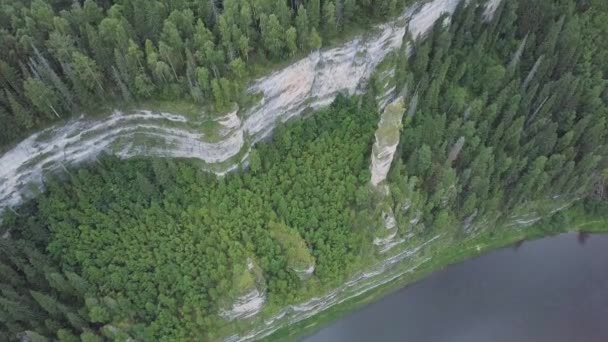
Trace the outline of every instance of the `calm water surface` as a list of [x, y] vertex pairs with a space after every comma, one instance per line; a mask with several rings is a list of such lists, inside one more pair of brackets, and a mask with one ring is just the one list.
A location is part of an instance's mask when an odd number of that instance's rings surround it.
[[518, 247], [506, 248], [440, 271], [348, 316], [304, 339], [305, 342], [345, 341], [354, 342], [410, 341], [415, 342], [439, 341], [466, 342], [608, 342], [608, 235], [579, 236], [575, 234], [565, 234], [558, 236], [524, 243]]

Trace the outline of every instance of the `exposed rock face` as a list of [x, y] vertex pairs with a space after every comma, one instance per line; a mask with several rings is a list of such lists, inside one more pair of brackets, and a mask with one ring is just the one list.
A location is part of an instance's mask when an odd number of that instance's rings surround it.
[[433, 0], [425, 3], [420, 7], [416, 9], [417, 11], [411, 18], [409, 25], [409, 32], [414, 39], [421, 35], [423, 35], [429, 31], [437, 20], [444, 14], [452, 14], [461, 0]]
[[464, 219], [463, 224], [463, 230], [467, 233], [469, 233], [473, 230], [469, 229], [471, 228], [473, 223], [479, 212], [477, 208], [476, 208], [473, 213]]
[[418, 210], [417, 210], [413, 217], [410, 219], [409, 224], [413, 226], [419, 223], [422, 217], [422, 212], [421, 212]]
[[222, 312], [221, 315], [228, 320], [232, 320], [238, 318], [242, 319], [251, 317], [258, 313], [262, 308], [265, 302], [265, 294], [257, 289], [253, 289], [252, 291], [238, 298], [234, 303], [231, 310]]
[[316, 266], [313, 264], [314, 265], [310, 265], [308, 268], [304, 269], [296, 269], [294, 268], [293, 270], [298, 276], [301, 280], [305, 280], [310, 278], [313, 274], [315, 270]]
[[233, 303], [230, 309], [221, 311], [220, 315], [228, 320], [243, 319], [251, 317], [258, 313], [263, 307], [266, 300], [265, 285], [261, 270], [258, 266], [254, 264], [253, 260], [249, 258], [247, 262], [246, 276], [250, 276], [254, 280], [248, 287], [248, 291], [244, 294], [238, 297]]
[[[198, 158], [210, 163], [218, 163], [238, 154], [244, 144], [244, 137], [240, 128], [241, 123], [235, 111], [217, 119], [218, 130], [215, 142], [189, 126], [193, 125], [183, 116], [164, 113], [153, 113], [146, 110], [127, 115], [117, 112], [103, 120], [93, 121], [82, 119], [73, 120], [62, 126], [53, 127], [34, 134], [3, 155], [0, 160], [0, 209], [16, 205], [22, 201], [23, 197], [28, 195], [27, 186], [39, 186], [42, 182], [44, 173], [92, 158], [103, 152], [114, 154], [124, 158], [139, 155], [193, 158]], [[155, 144], [149, 144], [152, 139], [159, 142]], [[142, 137], [146, 140], [138, 142]]]
[[404, 103], [404, 95], [401, 95], [387, 105], [381, 116], [375, 136], [376, 139], [372, 149], [371, 164], [371, 183], [375, 189], [380, 190], [382, 200], [377, 205], [378, 210], [382, 210], [383, 229], [378, 232], [374, 239], [373, 244], [378, 247], [380, 253], [385, 253], [397, 245], [407, 241], [402, 238], [398, 238], [397, 222], [391, 206], [387, 209], [383, 203], [385, 199], [389, 198], [390, 190], [388, 184], [382, 184], [386, 178], [390, 169], [399, 141], [402, 119], [405, 112]]
[[383, 212], [383, 220], [385, 232], [383, 237], [375, 237], [373, 243], [378, 249], [381, 254], [386, 252], [390, 250], [394, 247], [398, 245], [403, 243], [414, 235], [409, 235], [404, 238], [397, 238], [398, 233], [397, 222], [394, 215], [392, 211], [387, 212]]
[[[198, 158], [211, 165], [222, 163], [211, 170], [220, 175], [236, 167], [241, 160], [234, 160], [244, 149], [246, 138], [254, 142], [268, 135], [277, 122], [287, 120], [308, 108], [316, 109], [331, 103], [339, 92], [354, 94], [366, 82], [374, 69], [388, 54], [401, 46], [403, 36], [408, 28], [414, 37], [429, 30], [436, 19], [446, 12], [451, 13], [461, 0], [435, 0], [422, 5], [414, 6], [394, 21], [378, 26], [368, 34], [354, 39], [336, 48], [314, 52], [307, 57], [283, 69], [253, 83], [249, 90], [254, 93], [264, 93], [260, 103], [240, 115], [241, 119], [234, 113], [218, 119], [220, 127], [218, 137], [208, 137], [195, 128], [200, 123], [179, 115], [139, 111], [129, 114], [117, 112], [111, 116], [100, 120], [76, 119], [64, 125], [52, 127], [31, 136], [0, 157], [0, 210], [16, 205], [28, 196], [28, 183], [38, 188], [42, 183], [42, 173], [93, 158], [102, 152], [114, 154], [124, 158], [137, 155]], [[151, 146], [145, 142], [151, 139], [162, 141]]]
[[375, 237], [373, 244], [377, 246], [384, 246], [392, 242], [397, 235], [396, 222], [393, 212], [383, 212], [384, 229], [386, 230], [386, 236], [382, 237]]
[[403, 97], [399, 97], [386, 107], [382, 115], [375, 135], [376, 139], [372, 149], [371, 172], [371, 182], [374, 186], [378, 186], [381, 182], [385, 180], [388, 173], [399, 142], [399, 136], [402, 118], [405, 110]]
[[354, 276], [341, 286], [323, 295], [295, 305], [288, 305], [275, 315], [264, 320], [263, 324], [259, 324], [251, 331], [228, 337], [225, 341], [235, 342], [240, 341], [248, 341], [260, 339], [269, 335], [286, 324], [294, 324], [312, 316], [329, 308], [384, 284], [415, 270], [420, 265], [428, 262], [431, 258], [423, 258], [410, 267], [405, 269], [398, 267], [400, 263], [409, 258], [413, 258], [427, 246], [440, 241], [441, 235], [437, 235], [415, 247], [401, 251], [374, 265], [365, 271]]

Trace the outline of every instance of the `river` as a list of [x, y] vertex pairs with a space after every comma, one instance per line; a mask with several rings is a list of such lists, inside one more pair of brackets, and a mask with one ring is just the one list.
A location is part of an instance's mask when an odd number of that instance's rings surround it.
[[303, 339], [303, 342], [345, 341], [352, 342], [384, 341], [423, 342], [447, 341], [452, 342], [528, 342], [608, 342], [608, 235], [587, 235], [563, 234], [502, 249], [463, 263], [448, 267], [355, 312]]

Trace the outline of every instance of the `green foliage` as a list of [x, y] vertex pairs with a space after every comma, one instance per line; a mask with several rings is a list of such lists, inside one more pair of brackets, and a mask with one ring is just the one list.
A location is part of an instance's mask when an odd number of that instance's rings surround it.
[[[601, 76], [604, 63], [590, 58], [583, 51], [606, 50], [586, 38], [604, 29], [594, 24], [603, 11], [586, 11], [576, 7], [574, 1], [562, 0], [553, 3], [523, 0], [502, 2], [493, 20], [486, 22], [475, 18], [474, 7], [460, 4], [450, 26], [436, 25], [426, 41], [416, 43], [413, 55], [407, 63], [411, 68], [421, 100], [401, 136], [401, 160], [406, 166], [392, 175], [394, 183], [404, 177], [414, 175], [422, 181], [415, 190], [429, 196], [423, 210], [425, 224], [438, 230], [474, 215], [492, 218], [503, 217], [525, 202], [542, 201], [564, 196], [569, 198], [588, 194], [597, 176], [598, 162], [606, 157], [605, 118], [608, 108], [598, 89], [605, 89], [605, 82]], [[404, 84], [409, 76], [407, 72], [396, 72], [396, 84]], [[531, 13], [539, 14], [539, 18], [531, 19]]]
[[[0, 130], [0, 146], [5, 146], [34, 128], [43, 127], [53, 121], [76, 113], [97, 112], [104, 106], [126, 105], [153, 100], [211, 103], [222, 112], [241, 97], [235, 93], [242, 89], [225, 90], [220, 81], [242, 83], [244, 76], [256, 68], [255, 63], [270, 57], [271, 62], [281, 61], [290, 56], [320, 48], [324, 39], [335, 35], [338, 27], [356, 28], [397, 14], [398, 10], [387, 12], [374, 11], [375, 1], [345, 0], [344, 4], [318, 0], [289, 1], [285, 0], [224, 0], [184, 1], [162, 0], [98, 0], [74, 1], [39, 0], [33, 1], [7, 0], [0, 5], [0, 38], [3, 48], [0, 52]], [[245, 62], [235, 70], [234, 60], [238, 58]], [[401, 8], [413, 0], [396, 0]]]
[[276, 58], [280, 56], [282, 51], [285, 44], [283, 39], [284, 35], [283, 29], [276, 15], [273, 14], [268, 17], [264, 16], [261, 19], [261, 31], [263, 43], [267, 50], [269, 51], [270, 55]]
[[321, 47], [322, 43], [322, 39], [315, 28], [314, 27], [311, 31], [309, 38], [308, 46], [313, 50], [317, 50]]
[[330, 37], [334, 35], [337, 29], [336, 12], [335, 4], [331, 1], [324, 3], [323, 10], [323, 15], [324, 29], [328, 37]]
[[311, 266], [313, 266], [315, 261], [309, 251], [305, 240], [295, 230], [291, 229], [285, 225], [273, 222], [270, 222], [268, 226], [271, 235], [282, 248], [287, 257], [288, 267], [294, 270], [299, 271], [304, 270]]
[[[400, 239], [413, 232], [417, 239], [433, 232], [460, 237], [475, 217], [491, 222], [503, 221], [515, 209], [589, 194], [606, 164], [606, 63], [605, 14], [608, 9], [601, 1], [591, 0], [593, 11], [582, 1], [503, 0], [493, 20], [483, 21], [476, 12], [477, 2], [461, 3], [450, 25], [436, 25], [425, 42], [417, 41], [410, 59], [403, 50], [395, 56], [395, 85], [415, 85], [406, 101], [387, 109], [390, 121], [407, 112], [403, 128], [381, 131], [388, 139], [400, 141], [389, 177], [390, 196], [370, 187], [369, 158], [378, 118], [372, 94], [349, 99], [339, 96], [331, 107], [301, 120], [277, 127], [272, 140], [255, 146], [249, 155], [250, 169], [217, 178], [203, 171], [196, 161], [155, 159], [118, 160], [107, 156], [96, 163], [47, 180], [44, 194], [3, 217], [0, 232], [10, 232], [10, 239], [0, 239], [0, 338], [24, 333], [31, 339], [87, 340], [212, 340], [228, 330], [219, 313], [252, 287], [263, 289], [270, 305], [276, 307], [297, 301], [313, 282], [320, 292], [344, 282], [373, 251], [372, 236], [378, 227], [376, 207], [394, 214]], [[105, 77], [108, 73], [125, 85], [121, 96], [174, 96], [182, 91], [213, 98], [218, 111], [231, 108], [250, 70], [247, 59], [267, 53], [273, 58], [321, 47], [321, 32], [327, 37], [327, 24], [334, 14], [337, 28], [362, 19], [357, 13], [389, 13], [395, 5], [393, 1], [312, 1], [276, 5], [273, 1], [244, 1], [202, 2], [118, 1], [113, 6], [88, 0], [56, 14], [59, 6], [38, 0], [6, 4], [0, 22], [13, 24], [0, 32], [6, 47], [0, 54], [0, 114], [2, 129], [28, 129], [54, 116], [42, 112], [42, 108], [79, 108], [117, 92]], [[314, 281], [302, 282], [295, 271], [315, 264]], [[29, 56], [27, 68], [22, 68], [18, 57]], [[594, 204], [589, 210], [604, 211], [604, 204]]]
[[[48, 193], [37, 199], [34, 206], [22, 208], [29, 214], [4, 221], [22, 228], [12, 234], [15, 241], [25, 241], [37, 229], [46, 230], [49, 238], [36, 249], [20, 252], [40, 260], [40, 269], [28, 270], [26, 279], [32, 292], [24, 292], [32, 306], [45, 314], [38, 318], [23, 312], [22, 316], [31, 318], [32, 331], [52, 335], [58, 332], [40, 328], [45, 317], [57, 319], [57, 328], [66, 337], [67, 331], [92, 341], [102, 333], [97, 330], [102, 325], [122, 327], [127, 335], [137, 339], [159, 339], [182, 340], [209, 339], [224, 324], [218, 313], [255, 286], [265, 290], [270, 303], [284, 303], [294, 299], [303, 285], [297, 272], [316, 264], [315, 277], [322, 286], [329, 287], [344, 280], [351, 272], [361, 249], [372, 242], [353, 232], [355, 190], [370, 181], [367, 166], [377, 113], [373, 101], [359, 108], [357, 99], [339, 97], [331, 107], [307, 119], [278, 128], [273, 141], [256, 146], [250, 154], [251, 172], [235, 173], [219, 179], [201, 171], [200, 165], [192, 161], [103, 159], [94, 166], [70, 172], [72, 177], [61, 181], [52, 179], [48, 184]], [[18, 270], [17, 280], [23, 282], [21, 273], [32, 267], [28, 263], [2, 255], [3, 267]], [[7, 299], [5, 303], [12, 310], [20, 309]], [[129, 324], [125, 321], [143, 324], [143, 330]], [[248, 269], [248, 259], [253, 260], [253, 271]]]

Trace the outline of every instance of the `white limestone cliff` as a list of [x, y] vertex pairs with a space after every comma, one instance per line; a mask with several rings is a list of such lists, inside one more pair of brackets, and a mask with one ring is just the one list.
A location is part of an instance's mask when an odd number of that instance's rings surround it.
[[[169, 157], [198, 158], [210, 163], [218, 163], [238, 154], [244, 144], [244, 137], [240, 128], [241, 123], [235, 111], [215, 120], [219, 126], [217, 134], [219, 138], [214, 141], [189, 126], [189, 120], [183, 116], [164, 113], [153, 113], [149, 111], [139, 111], [127, 115], [119, 111], [102, 120], [92, 121], [81, 118], [69, 122], [62, 126], [55, 126], [35, 134], [23, 141], [0, 157], [0, 209], [17, 205], [28, 196], [28, 187], [42, 185], [44, 173], [64, 168], [68, 165], [91, 159], [103, 152], [117, 155], [123, 158], [140, 155]], [[150, 143], [151, 139], [156, 139], [157, 143]], [[143, 142], [136, 142], [143, 137]]]
[[383, 237], [375, 237], [373, 244], [377, 246], [384, 246], [392, 242], [397, 235], [396, 222], [394, 215], [391, 210], [388, 212], [383, 212], [383, 222], [384, 226], [382, 227], [385, 231]]
[[247, 268], [243, 271], [247, 274], [242, 273], [236, 276], [243, 275], [251, 281], [247, 286], [246, 292], [236, 298], [229, 309], [220, 310], [220, 316], [228, 320], [241, 319], [245, 319], [253, 316], [259, 312], [263, 307], [266, 301], [265, 286], [265, 282], [263, 278], [261, 269], [257, 266], [251, 258], [247, 258]]
[[265, 302], [265, 294], [256, 288], [254, 288], [248, 293], [238, 298], [233, 304], [231, 309], [227, 311], [222, 312], [221, 316], [229, 320], [239, 319], [243, 319], [251, 317], [258, 313], [262, 309]]
[[378, 186], [381, 182], [385, 180], [391, 166], [395, 152], [399, 143], [399, 137], [402, 119], [405, 111], [404, 104], [404, 97], [400, 96], [386, 107], [381, 116], [375, 135], [375, 142], [372, 149], [371, 170], [371, 182], [374, 186]]
[[[360, 295], [368, 291], [416, 270], [419, 266], [429, 261], [430, 258], [417, 255], [429, 245], [441, 242], [441, 235], [437, 235], [419, 244], [418, 246], [400, 251], [373, 265], [366, 270], [354, 276], [342, 285], [322, 295], [298, 304], [287, 306], [272, 316], [265, 318], [261, 324], [257, 324], [252, 330], [227, 337], [224, 341], [231, 342], [259, 340], [271, 334], [286, 324], [293, 324], [308, 318], [333, 306]], [[406, 259], [411, 259], [413, 265], [405, 268], [400, 266]]]
[[[310, 108], [317, 109], [330, 103], [340, 93], [355, 94], [362, 90], [373, 71], [387, 55], [401, 47], [403, 35], [408, 29], [413, 37], [426, 33], [443, 13], [453, 13], [460, 0], [433, 0], [412, 7], [394, 21], [378, 26], [366, 34], [335, 48], [315, 52], [287, 67], [252, 83], [248, 91], [261, 94], [259, 103], [249, 109], [230, 113], [214, 120], [219, 129], [211, 137], [198, 128], [202, 120], [178, 115], [137, 110], [129, 113], [116, 112], [103, 119], [78, 118], [49, 128], [31, 136], [0, 156], [0, 209], [15, 206], [27, 198], [29, 186], [38, 187], [43, 183], [43, 173], [94, 158], [101, 153], [109, 153], [125, 158], [138, 155], [197, 158], [214, 167], [210, 171], [222, 174], [238, 166], [246, 156], [248, 142], [255, 142], [267, 136], [278, 122], [284, 122]], [[261, 325], [239, 335], [232, 336], [229, 340], [248, 340], [268, 335], [285, 324], [297, 322], [412, 271], [416, 266], [404, 270], [398, 266], [404, 260], [414, 256], [427, 245], [440, 238], [436, 237], [411, 249], [386, 254], [387, 258], [366, 271], [354, 276], [343, 285], [321, 296], [299, 304], [286, 307]], [[228, 319], [243, 319], [253, 317], [262, 309], [266, 299], [265, 289], [256, 286], [237, 298], [222, 314]], [[395, 87], [386, 90], [383, 106], [392, 100]], [[492, 0], [487, 13], [492, 14], [501, 0]], [[418, 97], [413, 97], [408, 115], [413, 115]], [[315, 267], [297, 271], [305, 276], [314, 272]], [[394, 240], [382, 246], [381, 253], [394, 246]], [[390, 165], [381, 167], [379, 162], [377, 176], [381, 175]], [[410, 223], [415, 225], [420, 218], [416, 216]], [[10, 232], [6, 232], [1, 238], [10, 238]]]
[[0, 210], [17, 205], [29, 196], [29, 187], [39, 188], [42, 184], [44, 172], [62, 169], [68, 165], [92, 159], [101, 153], [115, 154], [123, 158], [139, 155], [194, 158], [199, 159], [211, 166], [210, 171], [222, 174], [237, 167], [246, 155], [246, 141], [255, 142], [267, 136], [278, 122], [284, 122], [309, 108], [316, 109], [331, 103], [339, 92], [350, 94], [357, 93], [366, 82], [376, 67], [388, 54], [401, 46], [404, 33], [408, 30], [415, 36], [427, 32], [442, 14], [453, 12], [460, 0], [434, 0], [421, 5], [415, 5], [394, 21], [376, 27], [368, 33], [335, 48], [313, 52], [307, 57], [279, 71], [255, 81], [249, 88], [250, 92], [263, 94], [260, 103], [240, 113], [231, 113], [215, 120], [220, 125], [218, 137], [209, 137], [196, 127], [201, 124], [197, 120], [180, 115], [139, 111], [126, 114], [118, 111], [106, 118], [93, 120], [82, 117], [44, 130], [31, 136], [0, 156]]
[[398, 233], [397, 222], [394, 215], [392, 211], [383, 212], [382, 216], [383, 220], [383, 225], [380, 229], [384, 230], [381, 236], [376, 236], [374, 239], [373, 244], [378, 247], [378, 250], [380, 254], [386, 253], [393, 248], [405, 242], [410, 238], [413, 237], [413, 234], [409, 234], [403, 238], [398, 238]]

